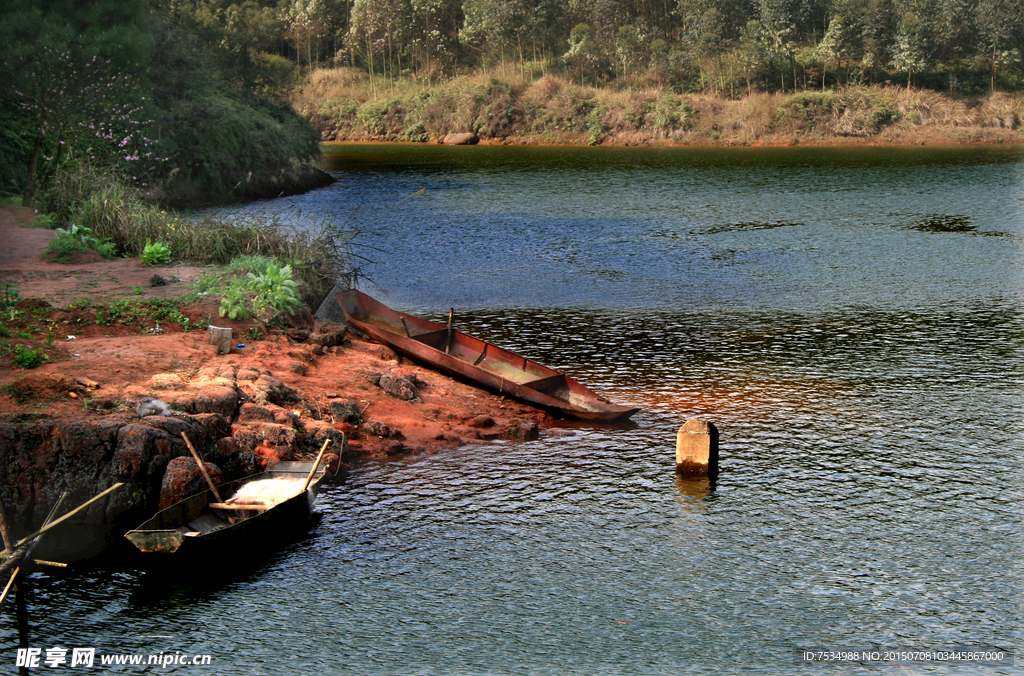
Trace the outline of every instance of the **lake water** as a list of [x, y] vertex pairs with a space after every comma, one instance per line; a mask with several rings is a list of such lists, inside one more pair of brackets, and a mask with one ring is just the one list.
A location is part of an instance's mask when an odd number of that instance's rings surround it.
[[[166, 668], [184, 673], [265, 674], [283, 673], [489, 675], [787, 673], [1024, 673], [1024, 657], [992, 662], [801, 662], [802, 651], [1007, 651], [1021, 646], [1024, 570], [1021, 527], [1024, 390], [1024, 152], [1020, 149], [653, 149], [448, 147], [361, 144], [328, 146], [325, 161], [340, 180], [322, 191], [245, 207], [272, 210], [300, 224], [328, 217], [359, 230], [367, 291], [394, 307], [441, 319], [454, 306], [457, 326], [568, 372], [615, 401], [644, 407], [630, 428], [566, 425], [573, 434], [524, 443], [474, 446], [398, 462], [359, 464], [344, 483], [326, 487], [316, 505], [323, 518], [311, 537], [242, 570], [210, 576], [222, 563], [170, 577], [134, 571], [101, 571], [33, 586], [33, 646], [95, 646], [98, 653], [210, 653], [214, 667]], [[721, 475], [716, 483], [675, 479], [674, 430], [694, 415], [715, 421], [721, 432]], [[1, 638], [14, 646], [12, 612]]]

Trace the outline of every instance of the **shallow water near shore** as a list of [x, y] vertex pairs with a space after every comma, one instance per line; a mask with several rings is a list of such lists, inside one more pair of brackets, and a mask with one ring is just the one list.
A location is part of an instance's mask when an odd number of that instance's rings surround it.
[[[363, 229], [374, 282], [363, 289], [396, 308], [442, 320], [454, 306], [457, 327], [566, 371], [617, 402], [642, 406], [633, 426], [597, 427], [570, 423], [539, 441], [467, 447], [436, 455], [357, 465], [344, 483], [324, 487], [315, 508], [323, 516], [312, 536], [239, 571], [224, 561], [174, 575], [104, 571], [32, 585], [32, 646], [95, 647], [98, 654], [210, 653], [213, 667], [167, 667], [182, 673], [494, 674], [873, 673], [898, 666], [902, 673], [1023, 673], [1024, 657], [999, 662], [801, 662], [803, 651], [1017, 651], [1022, 637], [1021, 455], [1024, 407], [1024, 151], [1018, 148], [700, 149], [474, 148], [347, 144], [327, 146], [326, 163], [340, 180], [322, 191], [245, 207], [278, 211], [302, 223], [327, 213]], [[675, 479], [674, 430], [694, 415], [708, 417], [722, 430], [721, 475], [716, 483]], [[0, 636], [12, 663], [16, 632], [10, 608]]]

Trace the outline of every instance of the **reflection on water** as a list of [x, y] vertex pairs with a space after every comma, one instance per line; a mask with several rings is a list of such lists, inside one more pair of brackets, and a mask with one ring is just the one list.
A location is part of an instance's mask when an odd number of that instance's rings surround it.
[[[443, 320], [453, 304], [459, 328], [566, 371], [616, 401], [643, 407], [632, 426], [615, 428], [572, 423], [536, 442], [475, 446], [396, 462], [357, 464], [344, 484], [326, 487], [317, 503], [323, 518], [315, 534], [240, 575], [202, 582], [222, 561], [172, 584], [139, 572], [102, 572], [35, 586], [35, 645], [95, 645], [107, 652], [178, 650], [213, 654], [218, 674], [485, 674], [876, 673], [890, 667], [905, 673], [1020, 673], [1019, 664], [797, 665], [797, 650], [886, 650], [1017, 649], [1022, 639], [1021, 472], [1024, 353], [1020, 238], [1024, 233], [1020, 151], [886, 152], [753, 153], [524, 151], [359, 146], [339, 168], [338, 186], [276, 205], [334, 203], [334, 209], [387, 202], [428, 184], [422, 200], [409, 200], [380, 224], [376, 241], [389, 252], [376, 274], [396, 307]], [[715, 484], [675, 478], [674, 433], [686, 417], [713, 419], [721, 432], [721, 473]], [[6, 648], [17, 640], [9, 624], [0, 633]]]

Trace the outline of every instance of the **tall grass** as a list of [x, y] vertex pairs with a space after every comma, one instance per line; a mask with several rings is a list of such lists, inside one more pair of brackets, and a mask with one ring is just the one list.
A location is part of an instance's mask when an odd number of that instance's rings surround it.
[[88, 165], [68, 162], [59, 168], [45, 197], [45, 206], [58, 213], [60, 223], [66, 225], [73, 223], [91, 228], [97, 237], [112, 241], [123, 255], [141, 256], [147, 241], [168, 245], [175, 259], [205, 264], [226, 265], [239, 256], [268, 256], [291, 265], [300, 284], [304, 302], [315, 306], [336, 281], [347, 278], [349, 262], [348, 245], [354, 233], [347, 232], [325, 219], [308, 229], [297, 229], [283, 222], [280, 214], [248, 216], [242, 220], [230, 222], [208, 218], [195, 219], [181, 213], [165, 211], [155, 206], [111, 171]]

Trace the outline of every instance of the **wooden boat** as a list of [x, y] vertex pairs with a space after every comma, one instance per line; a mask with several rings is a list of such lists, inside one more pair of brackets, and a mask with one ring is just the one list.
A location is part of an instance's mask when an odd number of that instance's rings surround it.
[[[327, 470], [319, 465], [305, 491], [302, 487], [315, 464], [308, 462], [280, 462], [264, 472], [217, 486], [217, 491], [226, 501], [219, 503], [211, 489], [190, 497], [160, 511], [152, 518], [125, 535], [140, 551], [148, 553], [200, 553], [227, 546], [234, 548], [258, 547], [306, 532], [311, 519], [311, 508]], [[254, 494], [270, 495], [270, 490], [257, 490], [265, 487], [277, 489], [279, 500], [272, 498], [253, 498]], [[271, 482], [281, 485], [270, 487]]]
[[595, 422], [612, 422], [626, 420], [640, 409], [611, 403], [565, 374], [441, 324], [392, 310], [358, 290], [348, 290], [335, 295], [349, 325], [402, 354], [445, 373], [568, 417]]

